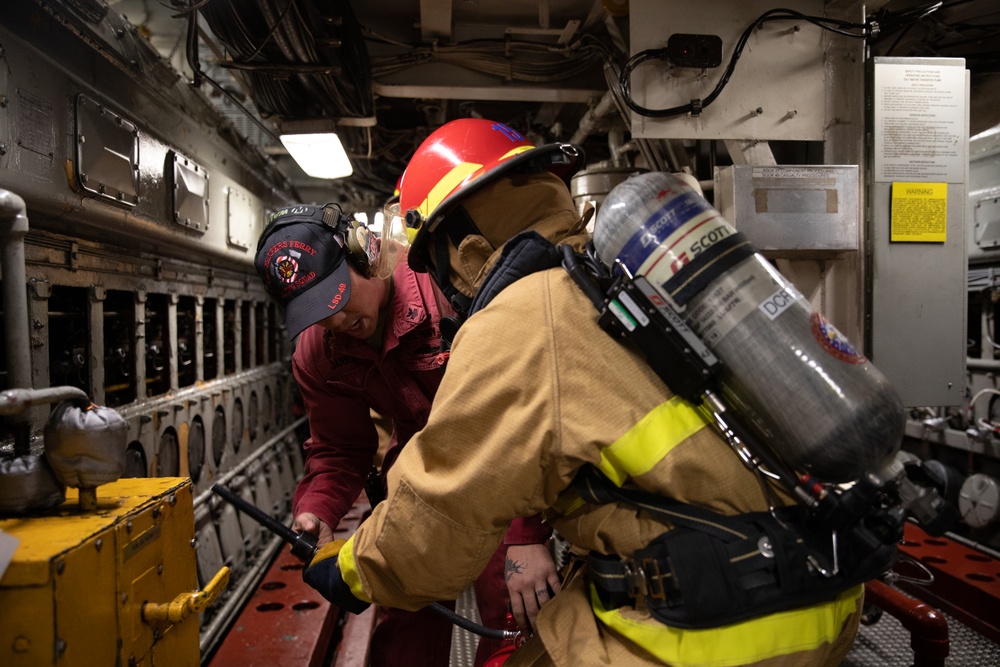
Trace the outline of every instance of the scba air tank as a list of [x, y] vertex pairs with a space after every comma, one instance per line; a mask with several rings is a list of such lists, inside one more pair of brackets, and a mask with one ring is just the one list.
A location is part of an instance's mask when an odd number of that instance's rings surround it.
[[595, 222], [594, 241], [598, 256], [611, 267], [617, 260], [632, 276], [642, 275], [680, 307], [683, 318], [721, 361], [720, 392], [732, 409], [745, 416], [787, 466], [825, 481], [840, 482], [856, 478], [899, 450], [905, 419], [902, 401], [883, 375], [758, 253], [745, 237], [726, 222], [697, 191], [679, 178], [663, 172], [636, 176], [613, 188], [600, 208]]

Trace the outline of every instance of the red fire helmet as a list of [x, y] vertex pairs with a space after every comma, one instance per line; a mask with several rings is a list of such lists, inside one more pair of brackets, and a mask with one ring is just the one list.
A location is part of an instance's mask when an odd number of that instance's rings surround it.
[[407, 231], [411, 244], [408, 263], [416, 270], [426, 270], [425, 250], [427, 234], [440, 223], [444, 213], [458, 200], [474, 192], [504, 174], [549, 171], [567, 181], [583, 166], [584, 156], [582, 149], [571, 144], [557, 143], [536, 147], [520, 133], [503, 123], [482, 119], [467, 118], [452, 121], [440, 127], [422, 142], [407, 165], [400, 184], [400, 209], [406, 217]]

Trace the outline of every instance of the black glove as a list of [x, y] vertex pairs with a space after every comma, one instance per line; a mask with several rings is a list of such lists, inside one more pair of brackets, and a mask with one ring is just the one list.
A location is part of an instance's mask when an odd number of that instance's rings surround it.
[[360, 600], [354, 596], [349, 587], [343, 580], [338, 566], [337, 555], [346, 541], [341, 539], [329, 543], [320, 549], [303, 572], [303, 580], [321, 594], [328, 601], [342, 609], [355, 614], [359, 614], [369, 607], [370, 603]]

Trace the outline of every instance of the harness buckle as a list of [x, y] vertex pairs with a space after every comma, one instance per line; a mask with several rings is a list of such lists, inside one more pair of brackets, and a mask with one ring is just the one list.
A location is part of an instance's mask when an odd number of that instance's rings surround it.
[[657, 560], [650, 558], [644, 558], [642, 571], [646, 574], [645, 582], [648, 588], [647, 595], [651, 598], [665, 602], [667, 598], [665, 582], [664, 583], [665, 575], [661, 571]]
[[635, 608], [638, 610], [645, 610], [645, 597], [648, 592], [647, 580], [643, 568], [630, 558], [621, 558], [624, 582], [628, 591], [628, 595], [632, 597], [635, 601]]

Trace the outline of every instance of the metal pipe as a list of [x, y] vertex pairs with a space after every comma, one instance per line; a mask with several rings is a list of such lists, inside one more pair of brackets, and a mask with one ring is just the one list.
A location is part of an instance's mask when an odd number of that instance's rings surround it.
[[623, 161], [622, 157], [623, 153], [621, 148], [624, 143], [624, 132], [622, 128], [618, 127], [614, 127], [608, 131], [608, 144], [610, 151], [612, 163], [614, 167], [619, 168], [623, 166]]
[[614, 99], [612, 94], [609, 90], [593, 108], [589, 109], [580, 120], [578, 128], [568, 141], [572, 144], [580, 144], [592, 133], [598, 130], [603, 122], [612, 112], [615, 108]]
[[881, 581], [872, 580], [865, 583], [866, 599], [899, 620], [911, 635], [911, 647], [914, 653], [913, 667], [943, 667], [950, 648], [947, 621], [942, 614], [930, 606], [909, 597]]
[[956, 533], [949, 531], [945, 531], [944, 536], [972, 549], [985, 554], [995, 559], [1000, 560], [1000, 552], [981, 543], [962, 536]]
[[0, 243], [2, 247], [2, 264], [4, 319], [7, 358], [10, 387], [31, 387], [31, 381], [29, 320], [27, 307], [24, 238], [29, 228], [25, 202], [21, 197], [7, 190], [0, 190]]
[[60, 386], [51, 388], [31, 389], [11, 389], [0, 392], [0, 415], [9, 416], [19, 416], [35, 405], [56, 403], [65, 400], [77, 400], [89, 403], [90, 400], [86, 392], [81, 389], [70, 386]]
[[973, 358], [967, 358], [966, 362], [968, 370], [1000, 371], [1000, 360]]
[[[31, 387], [31, 378], [29, 321], [26, 290], [26, 276], [24, 238], [29, 228], [25, 202], [21, 197], [9, 191], [0, 189], [0, 261], [2, 267], [5, 349], [8, 368], [8, 387]], [[15, 455], [20, 456], [30, 453], [30, 418], [22, 411], [13, 415], [12, 424], [15, 439], [14, 446]]]

